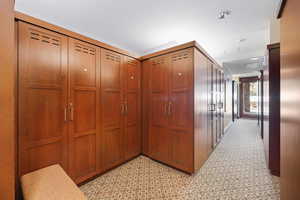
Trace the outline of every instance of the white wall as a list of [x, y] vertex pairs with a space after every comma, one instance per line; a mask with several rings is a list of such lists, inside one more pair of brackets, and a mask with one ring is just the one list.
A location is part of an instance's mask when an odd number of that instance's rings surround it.
[[270, 21], [269, 28], [269, 44], [272, 44], [280, 42], [280, 19], [274, 19]]

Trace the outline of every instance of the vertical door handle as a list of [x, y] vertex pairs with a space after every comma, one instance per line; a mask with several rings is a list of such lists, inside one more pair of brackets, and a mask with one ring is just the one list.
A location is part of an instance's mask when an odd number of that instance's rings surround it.
[[70, 120], [73, 121], [74, 119], [74, 108], [73, 103], [71, 103], [69, 104], [70, 110]]
[[172, 110], [172, 102], [170, 100], [168, 107], [168, 114], [170, 117]]
[[164, 108], [164, 114], [167, 115], [168, 115], [168, 103], [165, 103]]
[[124, 107], [124, 104], [121, 104], [121, 114], [124, 115], [124, 109], [125, 111]]
[[68, 121], [67, 116], [67, 106], [65, 106], [64, 111], [64, 121], [67, 122]]
[[127, 116], [128, 112], [128, 105], [126, 101], [124, 105], [125, 105], [125, 113]]

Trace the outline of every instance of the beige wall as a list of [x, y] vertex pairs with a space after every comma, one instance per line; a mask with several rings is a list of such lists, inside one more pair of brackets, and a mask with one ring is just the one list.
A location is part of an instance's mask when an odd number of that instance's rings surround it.
[[273, 19], [270, 21], [269, 28], [269, 44], [272, 44], [280, 42], [280, 19]]

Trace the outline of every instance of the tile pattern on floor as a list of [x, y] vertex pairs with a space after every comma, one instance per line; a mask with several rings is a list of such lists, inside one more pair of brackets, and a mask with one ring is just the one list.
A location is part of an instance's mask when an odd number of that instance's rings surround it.
[[243, 200], [279, 200], [279, 179], [270, 175], [266, 165], [262, 141], [259, 136], [256, 121], [248, 120], [239, 120], [231, 127], [224, 137], [222, 141], [211, 155], [209, 159], [199, 171], [199, 172], [191, 176], [179, 171], [156, 162], [146, 157], [141, 156], [109, 172], [82, 186], [81, 190], [85, 193], [89, 200], [139, 199], [140, 200], [148, 199], [171, 200]]

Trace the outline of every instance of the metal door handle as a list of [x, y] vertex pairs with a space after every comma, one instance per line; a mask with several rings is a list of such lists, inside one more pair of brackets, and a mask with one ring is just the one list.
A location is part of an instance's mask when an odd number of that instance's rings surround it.
[[64, 121], [67, 122], [68, 121], [67, 118], [67, 106], [65, 106], [64, 111]]
[[124, 111], [125, 109], [124, 104], [121, 104], [121, 114], [124, 115]]
[[125, 113], [127, 116], [128, 112], [128, 105], [126, 101], [124, 105], [125, 105]]
[[74, 119], [74, 108], [73, 103], [71, 103], [69, 104], [70, 110], [70, 120], [73, 121]]
[[172, 102], [170, 100], [168, 107], [168, 115], [170, 116], [172, 112]]
[[165, 103], [164, 108], [164, 114], [167, 115], [168, 115], [168, 103]]

